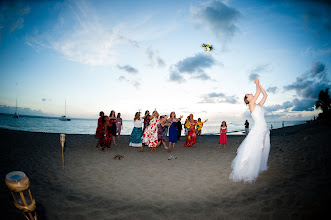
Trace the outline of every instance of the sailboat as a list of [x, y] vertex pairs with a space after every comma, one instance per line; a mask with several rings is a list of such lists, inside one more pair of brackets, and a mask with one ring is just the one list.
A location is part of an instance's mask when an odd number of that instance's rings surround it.
[[71, 121], [71, 119], [66, 117], [66, 112], [67, 114], [66, 109], [66, 100], [65, 102], [65, 115], [60, 117], [59, 120], [64, 121]]
[[16, 106], [15, 115], [14, 113], [13, 118], [19, 118], [19, 116], [17, 112], [17, 97], [16, 100]]

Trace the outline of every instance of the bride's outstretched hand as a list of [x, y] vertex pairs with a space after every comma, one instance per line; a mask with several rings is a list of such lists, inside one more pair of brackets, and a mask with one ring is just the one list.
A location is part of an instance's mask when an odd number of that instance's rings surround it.
[[258, 85], [259, 83], [259, 79], [256, 77], [254, 81], [254, 83]]

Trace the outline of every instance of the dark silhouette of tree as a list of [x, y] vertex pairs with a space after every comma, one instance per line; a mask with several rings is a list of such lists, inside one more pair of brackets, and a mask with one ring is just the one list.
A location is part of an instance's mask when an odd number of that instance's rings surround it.
[[331, 99], [329, 93], [329, 88], [328, 88], [324, 90], [326, 91], [321, 90], [318, 96], [318, 100], [316, 102], [316, 106], [315, 104], [316, 109], [321, 109], [322, 111], [323, 112], [319, 114], [319, 118], [327, 118], [331, 116]]

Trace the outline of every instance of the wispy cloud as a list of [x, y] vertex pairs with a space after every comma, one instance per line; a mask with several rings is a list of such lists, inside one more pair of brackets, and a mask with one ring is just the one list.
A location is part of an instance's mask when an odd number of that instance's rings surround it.
[[139, 71], [135, 68], [129, 65], [125, 65], [123, 66], [117, 65], [118, 68], [127, 72], [128, 73], [133, 74], [137, 74], [138, 72]]
[[131, 80], [133, 79], [129, 79], [124, 76], [121, 76], [117, 79], [120, 81], [128, 83], [132, 85], [137, 89], [141, 86], [140, 82], [137, 80], [135, 79]]
[[121, 31], [115, 26], [111, 27], [101, 22], [102, 20], [94, 9], [87, 1], [71, 1], [60, 4], [61, 8], [57, 22], [45, 30], [40, 30], [27, 37], [26, 42], [30, 46], [38, 48], [44, 48], [51, 49], [63, 55], [66, 59], [77, 62], [90, 65], [100, 65], [115, 64], [117, 60], [118, 55], [121, 51], [121, 46], [126, 46], [130, 45], [134, 47], [139, 47], [138, 42], [120, 33]]
[[264, 64], [266, 65], [259, 65], [255, 67], [250, 71], [249, 80], [250, 81], [254, 81], [254, 80], [257, 76], [259, 79], [260, 75], [259, 73], [267, 72], [271, 71], [271, 66], [268, 64]]
[[8, 32], [10, 33], [16, 30], [22, 29], [24, 26], [25, 16], [29, 14], [30, 14], [31, 9], [27, 2], [19, 1], [1, 1], [0, 4], [0, 34], [4, 32]]
[[270, 87], [267, 89], [265, 90], [268, 92], [272, 93], [276, 93], [278, 91], [278, 87], [274, 86], [276, 87]]
[[215, 66], [216, 62], [215, 59], [211, 56], [201, 53], [199, 53], [194, 56], [190, 57], [188, 57], [178, 62], [170, 67], [170, 80], [180, 82], [183, 78], [184, 80], [184, 75], [188, 75], [192, 77], [192, 78], [196, 78], [200, 79], [207, 80], [211, 79], [209, 75], [205, 73], [205, 70], [211, 68], [214, 64]]
[[239, 29], [237, 24], [241, 14], [238, 10], [227, 5], [220, 1], [211, 1], [213, 2], [204, 3], [198, 8], [192, 8], [191, 13], [193, 17], [196, 22], [198, 28], [206, 27], [212, 32], [220, 39], [224, 41], [227, 41], [232, 38]]
[[152, 67], [154, 67], [156, 65], [159, 67], [164, 67], [166, 65], [163, 59], [158, 55], [158, 51], [156, 50], [154, 50], [150, 47], [146, 49], [146, 53], [148, 57], [149, 61], [149, 65]]
[[201, 103], [227, 103], [234, 104], [238, 103], [238, 97], [234, 95], [230, 96], [226, 95], [223, 93], [217, 93], [213, 92], [208, 94], [207, 94], [202, 97], [202, 101], [198, 102]]

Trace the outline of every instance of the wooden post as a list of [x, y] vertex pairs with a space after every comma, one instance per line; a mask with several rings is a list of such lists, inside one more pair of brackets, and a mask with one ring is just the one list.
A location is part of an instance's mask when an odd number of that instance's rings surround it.
[[64, 148], [65, 138], [65, 134], [60, 134], [60, 139], [62, 150], [62, 157], [63, 169], [64, 171]]

